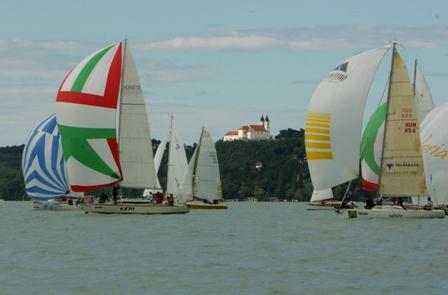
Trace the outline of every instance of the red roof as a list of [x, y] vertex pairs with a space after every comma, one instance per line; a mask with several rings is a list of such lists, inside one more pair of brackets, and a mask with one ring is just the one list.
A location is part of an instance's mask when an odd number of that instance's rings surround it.
[[262, 125], [250, 125], [250, 128], [255, 131], [266, 131], [265, 127]]
[[250, 130], [250, 127], [248, 125], [244, 125], [240, 127], [239, 130], [248, 131]]
[[234, 130], [232, 130], [227, 132], [223, 135], [227, 136], [234, 135], [238, 135], [238, 131]]

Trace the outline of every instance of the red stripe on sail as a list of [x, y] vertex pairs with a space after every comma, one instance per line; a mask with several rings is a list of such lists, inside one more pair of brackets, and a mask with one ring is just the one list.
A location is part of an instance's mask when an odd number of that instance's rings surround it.
[[113, 185], [113, 184], [121, 182], [121, 180], [116, 180], [118, 181], [114, 181], [114, 182], [97, 185], [88, 186], [78, 185], [71, 185], [71, 190], [74, 192], [88, 192], [96, 190], [104, 187], [108, 187]]
[[102, 107], [114, 109], [118, 108], [117, 107], [117, 103], [118, 99], [113, 100], [104, 98], [106, 97], [93, 94], [82, 93], [76, 92], [69, 92], [59, 92], [57, 96], [57, 102], [63, 102], [79, 104], [86, 105]]
[[119, 158], [118, 144], [116, 140], [116, 138], [108, 138], [107, 141], [109, 147], [113, 156], [115, 162], [119, 170], [120, 174], [120, 181], [124, 180], [123, 179], [123, 177], [120, 163]]
[[377, 186], [379, 186], [375, 183], [370, 182], [366, 180], [363, 177], [362, 179], [362, 189], [365, 191], [369, 191], [376, 192], [377, 190]]
[[109, 70], [108, 76], [106, 82], [106, 86], [104, 94], [105, 98], [110, 99], [115, 99], [115, 105], [117, 103], [121, 84], [122, 66], [122, 42], [120, 42], [115, 54], [112, 60]]

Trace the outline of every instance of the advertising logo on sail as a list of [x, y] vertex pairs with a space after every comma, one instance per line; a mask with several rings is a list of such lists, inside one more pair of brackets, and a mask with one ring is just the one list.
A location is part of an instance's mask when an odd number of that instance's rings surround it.
[[341, 64], [336, 67], [331, 71], [328, 74], [326, 78], [330, 80], [341, 81], [342, 81], [346, 80], [348, 76], [347, 74], [347, 70], [349, 62], [348, 61], [346, 62]]

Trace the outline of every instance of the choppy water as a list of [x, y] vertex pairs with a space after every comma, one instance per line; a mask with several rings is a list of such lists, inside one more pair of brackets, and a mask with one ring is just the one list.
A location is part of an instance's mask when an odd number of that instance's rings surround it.
[[0, 294], [314, 294], [448, 294], [448, 220], [348, 220], [328, 212], [307, 212], [303, 203], [231, 203], [228, 211], [194, 211], [185, 215], [162, 216], [87, 215], [80, 212], [55, 212], [32, 210], [29, 202], [8, 202], [0, 204]]

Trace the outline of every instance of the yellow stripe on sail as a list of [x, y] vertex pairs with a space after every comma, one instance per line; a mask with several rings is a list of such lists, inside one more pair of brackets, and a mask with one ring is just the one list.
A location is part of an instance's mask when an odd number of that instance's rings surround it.
[[305, 146], [308, 150], [310, 148], [327, 149], [331, 149], [331, 145], [330, 143], [318, 142], [305, 142]]
[[307, 120], [305, 124], [305, 127], [315, 127], [328, 128], [328, 129], [330, 128], [330, 124], [329, 123], [321, 122], [317, 122], [309, 120], [309, 121]]
[[333, 159], [332, 154], [331, 152], [308, 152], [306, 153], [307, 157], [307, 160], [331, 160]]
[[326, 119], [330, 119], [331, 117], [330, 113], [317, 113], [311, 112], [306, 114], [306, 118], [315, 118]]
[[326, 134], [330, 134], [330, 130], [328, 129], [312, 128], [306, 128], [305, 131], [307, 133], [315, 133]]
[[330, 137], [330, 136], [321, 135], [309, 134], [305, 134], [305, 141], [312, 140], [327, 141], [329, 142], [331, 138]]

